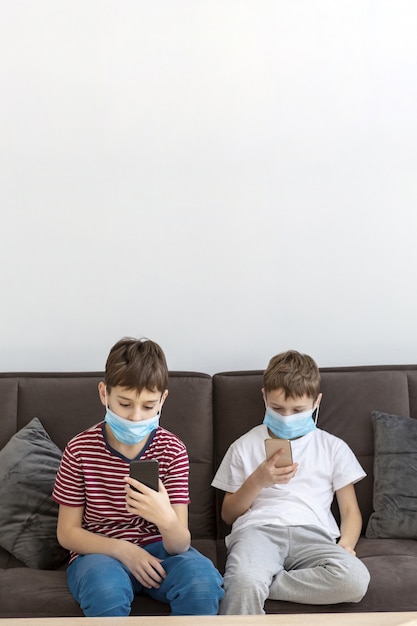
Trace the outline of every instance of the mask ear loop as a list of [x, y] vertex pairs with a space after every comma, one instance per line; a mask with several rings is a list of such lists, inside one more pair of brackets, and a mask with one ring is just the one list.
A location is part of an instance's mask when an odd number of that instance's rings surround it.
[[315, 413], [314, 420], [315, 426], [317, 426], [317, 424], [319, 413], [319, 409], [320, 405], [318, 405], [315, 410], [314, 413]]

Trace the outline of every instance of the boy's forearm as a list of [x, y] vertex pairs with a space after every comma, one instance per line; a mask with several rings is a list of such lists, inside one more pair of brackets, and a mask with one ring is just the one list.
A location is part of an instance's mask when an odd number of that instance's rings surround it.
[[355, 514], [349, 516], [345, 519], [341, 521], [341, 527], [340, 525], [341, 535], [339, 541], [339, 545], [345, 548], [348, 547], [354, 550], [360, 536], [362, 528], [362, 519], [360, 515]]
[[252, 475], [251, 475], [236, 492], [226, 494], [223, 502], [221, 514], [223, 520], [227, 525], [232, 525], [236, 519], [245, 513], [250, 507], [262, 488], [257, 482]]
[[340, 516], [340, 527], [341, 535], [339, 541], [339, 545], [353, 552], [362, 531], [362, 516], [358, 504], [353, 484], [351, 483], [342, 488], [336, 492], [337, 501], [339, 506]]
[[96, 533], [91, 532], [82, 528], [73, 528], [63, 531], [58, 529], [57, 537], [59, 542], [63, 547], [80, 555], [91, 554], [104, 554], [116, 558], [120, 560], [120, 552], [123, 545], [122, 540], [114, 538], [110, 538]]
[[191, 538], [190, 531], [183, 525], [179, 519], [175, 516], [170, 522], [159, 527], [159, 530], [161, 534], [164, 547], [169, 554], [179, 554], [188, 550], [191, 543]]

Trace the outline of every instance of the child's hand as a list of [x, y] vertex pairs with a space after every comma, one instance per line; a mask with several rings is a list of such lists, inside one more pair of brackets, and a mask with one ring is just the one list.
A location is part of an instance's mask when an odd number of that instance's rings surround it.
[[356, 556], [356, 552], [352, 547], [348, 545], [344, 545], [342, 541], [339, 541], [338, 544], [341, 547], [346, 550], [346, 551], [354, 556]]
[[158, 589], [167, 575], [161, 564], [161, 559], [155, 557], [142, 548], [128, 541], [124, 541], [121, 545], [122, 551], [119, 558], [128, 569], [143, 586], [148, 589], [154, 588]]
[[[171, 505], [168, 494], [161, 480], [159, 480], [159, 491], [156, 491], [140, 482], [128, 476], [125, 479], [126, 484], [125, 488], [126, 494], [126, 508], [129, 513], [139, 516], [154, 524], [159, 527], [161, 523], [166, 525], [170, 518], [176, 521], [176, 515]], [[133, 486], [140, 491], [136, 491], [130, 487]]]
[[279, 450], [269, 459], [261, 463], [255, 471], [257, 477], [260, 481], [263, 488], [272, 486], [276, 484], [287, 484], [295, 475], [299, 465], [297, 463], [284, 467], [278, 467], [277, 465], [280, 454]]

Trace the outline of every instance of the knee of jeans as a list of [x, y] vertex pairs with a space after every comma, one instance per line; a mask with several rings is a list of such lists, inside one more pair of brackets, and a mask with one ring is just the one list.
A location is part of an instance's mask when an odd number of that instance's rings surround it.
[[131, 609], [131, 605], [134, 595], [132, 589], [123, 589], [109, 585], [102, 585], [100, 589], [90, 590], [84, 594], [80, 605], [84, 613], [87, 617], [112, 616], [129, 616]]
[[222, 577], [209, 559], [194, 551], [194, 554], [185, 553], [171, 557], [162, 563], [168, 575], [160, 589], [166, 588], [166, 598], [171, 606], [172, 615], [215, 615], [218, 611], [219, 602], [223, 597]]
[[194, 587], [200, 590], [205, 586], [208, 591], [222, 588], [222, 577], [218, 571], [214, 566], [211, 560], [205, 557], [196, 551], [190, 550], [186, 552], [172, 557], [162, 564], [166, 570], [167, 574], [175, 571], [175, 579], [178, 584], [183, 587], [187, 587], [191, 592]]
[[134, 595], [133, 588], [128, 574], [119, 563], [110, 558], [106, 559], [86, 560], [83, 564], [83, 571], [78, 572], [79, 576], [72, 576], [72, 584], [74, 596], [78, 601], [85, 615], [89, 617], [102, 616], [125, 616], [129, 614]]
[[173, 563], [175, 560], [175, 569], [179, 568], [187, 572], [194, 578], [202, 577], [204, 578], [217, 580], [222, 578], [221, 577], [211, 560], [201, 554], [195, 550], [190, 549], [186, 552], [173, 557]]

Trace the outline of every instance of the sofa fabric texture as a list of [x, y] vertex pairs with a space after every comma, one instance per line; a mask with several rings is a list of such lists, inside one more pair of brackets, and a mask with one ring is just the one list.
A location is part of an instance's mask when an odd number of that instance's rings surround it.
[[51, 491], [54, 485], [54, 477], [59, 467], [62, 454], [60, 450], [50, 439], [39, 420], [36, 416], [23, 428], [17, 432], [0, 452], [0, 545], [28, 566], [37, 569], [54, 569], [68, 556], [68, 552], [59, 545], [56, 536], [56, 525], [58, 506], [51, 498]]
[[[323, 606], [288, 603], [268, 600], [264, 609], [269, 613], [417, 611], [417, 538], [414, 526], [407, 522], [407, 532], [403, 533], [404, 497], [407, 511], [414, 520], [416, 507], [416, 491], [397, 491], [405, 471], [407, 487], [417, 484], [415, 460], [417, 451], [414, 433], [417, 426], [417, 365], [403, 366], [384, 366], [325, 368], [321, 370], [323, 395], [318, 426], [345, 440], [367, 473], [367, 477], [355, 486], [363, 519], [363, 533], [357, 545], [357, 554], [369, 569], [371, 580], [368, 592], [360, 603]], [[169, 393], [161, 418], [161, 425], [177, 434], [186, 444], [190, 459], [190, 511], [189, 518], [193, 546], [211, 559], [222, 572], [226, 557], [224, 538], [230, 529], [220, 520], [222, 493], [211, 487], [212, 478], [229, 445], [239, 436], [263, 421], [264, 407], [261, 393], [262, 371], [244, 371], [219, 373], [213, 376], [192, 372], [170, 372]], [[16, 434], [29, 425], [44, 433], [53, 446], [51, 458], [57, 459], [71, 437], [105, 417], [97, 389], [103, 373], [0, 373], [0, 477], [2, 470], [2, 451], [8, 463], [7, 447]], [[3, 520], [0, 531], [0, 617], [26, 617], [81, 616], [82, 612], [68, 591], [65, 572], [66, 560], [60, 563], [62, 556], [51, 560], [53, 550], [46, 540], [38, 540], [46, 555], [38, 562], [23, 562], [28, 559], [4, 539]], [[169, 607], [140, 595], [132, 603], [132, 615], [169, 614]], [[381, 436], [396, 459], [398, 482], [384, 481], [387, 458], [381, 447]], [[390, 489], [394, 496], [390, 495], [390, 528], [371, 530]]]
[[391, 415], [375, 410], [372, 414], [375, 438], [374, 483], [374, 511], [370, 517], [366, 531], [366, 536], [370, 538], [417, 538], [417, 420], [407, 417]]

